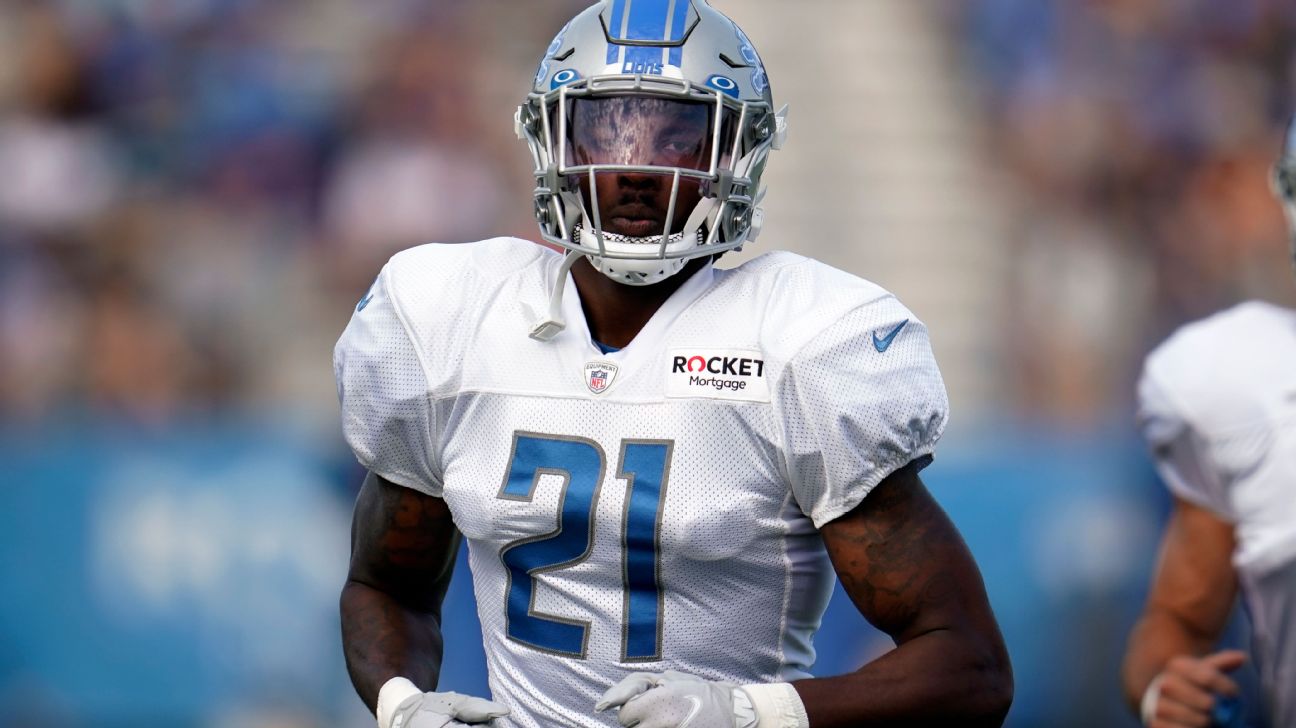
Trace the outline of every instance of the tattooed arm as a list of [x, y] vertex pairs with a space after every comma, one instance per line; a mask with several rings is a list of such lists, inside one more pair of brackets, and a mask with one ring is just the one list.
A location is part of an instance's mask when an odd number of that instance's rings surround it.
[[356, 504], [352, 528], [352, 552], [348, 576], [340, 601], [343, 646], [347, 667], [356, 690], [371, 710], [375, 708], [379, 689], [392, 677], [404, 676], [425, 692], [436, 688], [442, 655], [441, 606], [449, 583], [460, 538], [444, 501], [394, 484], [370, 473], [363, 485]]
[[832, 561], [848, 595], [868, 621], [891, 636], [898, 647], [852, 674], [794, 682], [814, 728], [840, 726], [1001, 725], [1011, 702], [1013, 687], [1008, 655], [987, 600], [980, 574], [959, 533], [919, 479], [917, 467], [912, 463], [886, 478], [857, 508], [823, 527], [822, 535]]

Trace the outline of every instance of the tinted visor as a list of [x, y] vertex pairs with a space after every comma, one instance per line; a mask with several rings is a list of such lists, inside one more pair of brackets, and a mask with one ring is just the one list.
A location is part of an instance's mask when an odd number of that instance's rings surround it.
[[711, 168], [714, 104], [640, 96], [614, 96], [572, 99], [568, 131], [571, 154], [570, 163], [576, 165], [614, 165], [676, 167], [706, 172]]

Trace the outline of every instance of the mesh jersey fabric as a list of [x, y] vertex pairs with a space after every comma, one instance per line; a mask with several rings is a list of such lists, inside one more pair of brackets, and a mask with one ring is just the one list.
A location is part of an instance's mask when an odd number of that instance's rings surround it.
[[928, 458], [946, 422], [948, 403], [924, 326], [888, 292], [866, 281], [790, 253], [770, 253], [731, 271], [704, 268], [681, 286], [626, 348], [606, 354], [597, 349], [585, 325], [578, 292], [568, 276], [563, 311], [568, 327], [550, 342], [532, 341], [527, 332], [544, 313], [560, 256], [524, 240], [498, 239], [475, 244], [422, 246], [396, 255], [383, 270], [367, 305], [356, 313], [334, 352], [345, 435], [363, 465], [395, 482], [445, 499], [467, 545], [494, 697], [514, 710], [502, 726], [615, 726], [613, 715], [592, 713], [600, 693], [633, 671], [670, 669], [741, 684], [805, 678], [814, 659], [812, 642], [835, 579], [817, 529], [859, 504], [884, 477], [909, 461]]
[[1258, 663], [1274, 725], [1296, 725], [1296, 694], [1286, 688], [1296, 683], [1296, 530], [1296, 398], [1296, 313], [1270, 304], [1249, 302], [1183, 327], [1149, 355], [1139, 385], [1139, 424], [1166, 485], [1178, 496], [1207, 509], [1234, 525], [1237, 544], [1233, 558], [1252, 623]]

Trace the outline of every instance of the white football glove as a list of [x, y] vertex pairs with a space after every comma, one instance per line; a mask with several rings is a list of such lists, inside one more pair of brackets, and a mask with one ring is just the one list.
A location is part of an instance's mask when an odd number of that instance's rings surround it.
[[633, 673], [605, 692], [595, 707], [597, 712], [618, 706], [618, 722], [627, 728], [754, 728], [759, 720], [748, 694], [736, 684], [708, 681], [681, 672], [667, 671], [663, 673]]
[[[395, 678], [380, 690], [377, 719], [380, 728], [455, 728], [462, 726], [491, 724], [494, 718], [505, 716], [510, 713], [508, 708], [492, 701], [451, 692], [421, 692], [404, 678]], [[395, 702], [395, 708], [388, 707]]]

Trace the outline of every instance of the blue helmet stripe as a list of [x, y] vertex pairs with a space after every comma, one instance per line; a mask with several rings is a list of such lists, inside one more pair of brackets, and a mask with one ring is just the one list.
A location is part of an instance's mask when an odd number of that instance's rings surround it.
[[[686, 23], [691, 5], [690, 0], [672, 0], [669, 41], [677, 42], [683, 39]], [[682, 45], [670, 49], [669, 56], [669, 65], [678, 67], [682, 65]]]
[[612, 9], [608, 29], [610, 36], [617, 39], [622, 38], [625, 8], [628, 0], [612, 0]]
[[682, 65], [682, 47], [641, 47], [620, 45], [619, 41], [648, 41], [677, 43], [683, 40], [691, 7], [690, 0], [612, 0], [608, 31], [613, 40], [607, 51], [607, 64], [620, 62], [623, 67], [649, 67], [659, 64]]
[[[607, 30], [611, 38], [621, 38], [624, 22], [624, 16], [625, 6], [628, 0], [612, 0], [611, 14]], [[615, 44], [608, 44], [606, 63], [610, 64], [618, 62], [618, 56], [623, 47]]]
[[668, 36], [667, 17], [671, 0], [626, 0], [629, 4], [629, 23], [625, 34], [621, 39], [628, 40], [648, 40], [652, 41], [673, 40]]

